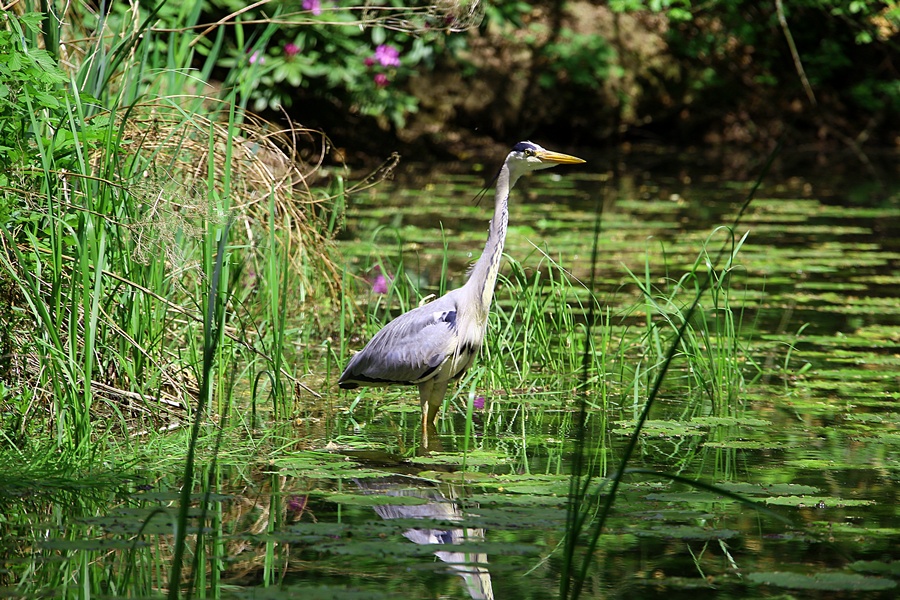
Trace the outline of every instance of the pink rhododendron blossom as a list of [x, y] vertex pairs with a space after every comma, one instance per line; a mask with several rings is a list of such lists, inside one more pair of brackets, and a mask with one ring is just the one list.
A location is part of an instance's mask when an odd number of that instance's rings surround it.
[[382, 66], [389, 67], [399, 67], [401, 63], [399, 59], [399, 50], [392, 46], [383, 44], [376, 47], [374, 57]]
[[386, 87], [389, 83], [388, 76], [383, 73], [378, 73], [374, 75], [374, 81], [377, 87]]
[[321, 0], [303, 0], [302, 6], [304, 10], [310, 11], [313, 15], [317, 16], [321, 14], [322, 10], [321, 5]]

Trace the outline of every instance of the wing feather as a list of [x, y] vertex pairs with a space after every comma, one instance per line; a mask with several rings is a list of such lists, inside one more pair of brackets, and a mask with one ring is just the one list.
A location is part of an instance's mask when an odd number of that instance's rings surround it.
[[457, 307], [453, 292], [434, 301], [404, 313], [389, 323], [375, 335], [365, 347], [350, 360], [339, 381], [340, 388], [349, 389], [364, 385], [415, 384], [430, 378], [456, 350], [459, 337], [457, 330]]

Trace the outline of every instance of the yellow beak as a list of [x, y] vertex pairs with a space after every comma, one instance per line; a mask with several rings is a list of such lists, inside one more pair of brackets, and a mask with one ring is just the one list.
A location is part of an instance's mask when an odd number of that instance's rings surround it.
[[546, 162], [558, 164], [576, 164], [585, 163], [586, 161], [580, 158], [566, 154], [543, 150], [537, 152], [536, 155], [542, 162]]

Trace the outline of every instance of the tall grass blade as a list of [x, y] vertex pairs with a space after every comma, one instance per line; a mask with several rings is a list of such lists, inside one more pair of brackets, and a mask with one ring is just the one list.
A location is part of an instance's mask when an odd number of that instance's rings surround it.
[[[601, 534], [609, 517], [619, 486], [637, 446], [643, 426], [646, 422], [673, 360], [676, 355], [702, 297], [713, 283], [716, 270], [730, 245], [727, 238], [707, 267], [707, 272], [697, 286], [694, 299], [687, 310], [665, 357], [657, 372], [646, 401], [620, 460], [619, 467], [610, 480], [600, 485], [605, 486], [610, 483], [602, 507], [593, 525], [580, 565], [576, 573], [572, 574], [570, 560], [574, 560], [578, 537], [588, 517], [584, 504], [589, 477], [584, 471], [583, 448], [576, 449], [569, 491], [578, 494], [576, 498], [570, 497], [567, 512], [567, 541], [564, 557], [565, 563], [561, 585], [561, 598], [575, 600], [580, 597]], [[767, 158], [730, 227], [732, 232], [736, 229], [778, 154], [784, 141], [783, 136]], [[578, 426], [583, 427], [582, 415], [586, 412], [586, 399], [582, 398]], [[590, 335], [585, 342], [584, 356], [589, 356]], [[596, 255], [592, 255], [592, 280], [596, 269]], [[583, 443], [584, 433], [578, 432], [578, 443]], [[599, 235], [599, 226], [595, 226], [595, 235]], [[570, 515], [576, 508], [579, 514]], [[580, 485], [583, 476], [585, 484]], [[586, 371], [581, 375], [586, 378]], [[595, 236], [594, 247], [597, 243]]]
[[574, 565], [579, 533], [582, 529], [588, 512], [583, 505], [591, 476], [584, 467], [587, 438], [587, 420], [588, 402], [585, 395], [590, 377], [590, 367], [593, 361], [592, 342], [592, 329], [597, 318], [595, 310], [596, 302], [593, 297], [599, 257], [599, 241], [602, 230], [603, 214], [603, 196], [598, 196], [596, 205], [591, 257], [591, 273], [588, 290], [590, 298], [585, 328], [585, 336], [580, 377], [581, 381], [581, 393], [574, 429], [576, 436], [568, 495], [566, 518], [566, 536], [563, 551], [563, 561], [560, 585], [560, 598], [569, 598], [570, 585], [574, 582], [571, 570]]
[[176, 522], [175, 543], [169, 577], [168, 600], [177, 600], [179, 596], [182, 570], [187, 539], [187, 525], [191, 493], [193, 488], [195, 452], [203, 417], [212, 389], [212, 371], [219, 338], [219, 333], [216, 325], [219, 321], [218, 316], [223, 308], [219, 293], [219, 286], [222, 276], [224, 260], [231, 220], [229, 219], [219, 237], [214, 269], [212, 273], [204, 318], [203, 357], [202, 373], [199, 396], [193, 422], [183, 478], [183, 485], [180, 496], [180, 504]]
[[781, 514], [762, 505], [758, 502], [739, 494], [715, 485], [708, 484], [702, 481], [687, 478], [676, 474], [657, 471], [651, 469], [633, 468], [628, 468], [622, 473], [627, 475], [634, 474], [645, 474], [663, 478], [701, 490], [710, 492], [723, 497], [728, 498], [751, 508], [773, 519], [788, 525], [794, 525], [793, 521]]

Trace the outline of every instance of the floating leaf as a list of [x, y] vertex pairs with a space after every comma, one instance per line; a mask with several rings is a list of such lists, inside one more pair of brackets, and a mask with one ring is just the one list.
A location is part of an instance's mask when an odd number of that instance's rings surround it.
[[437, 481], [448, 482], [453, 484], [472, 483], [480, 483], [489, 484], [494, 476], [489, 473], [466, 471], [446, 472], [448, 471], [424, 471], [418, 474], [420, 477]]
[[709, 426], [726, 426], [735, 425], [757, 427], [761, 427], [770, 425], [769, 421], [752, 417], [694, 417], [689, 421], [693, 424]]
[[732, 502], [732, 499], [724, 496], [720, 496], [709, 492], [702, 492], [687, 491], [683, 492], [659, 493], [648, 494], [645, 499], [649, 500], [668, 502]]
[[685, 525], [667, 525], [654, 527], [648, 530], [635, 531], [634, 533], [639, 536], [648, 536], [687, 540], [705, 541], [712, 540], [729, 539], [738, 535], [738, 531], [726, 529], [716, 529]]
[[661, 510], [639, 511], [631, 512], [630, 515], [648, 521], [665, 521], [669, 522], [678, 521], [688, 521], [695, 522], [713, 517], [712, 513], [692, 510], [660, 509]]
[[414, 464], [437, 465], [474, 466], [483, 466], [507, 464], [510, 461], [506, 454], [478, 451], [467, 453], [444, 453], [420, 457], [415, 457], [409, 460]]
[[786, 444], [775, 441], [760, 441], [738, 440], [732, 440], [734, 441], [712, 442], [708, 441], [703, 443], [703, 447], [710, 448], [751, 450], [774, 449], [783, 448]]
[[[704, 431], [700, 426], [676, 421], [647, 420], [644, 425], [640, 433], [645, 436], [670, 437], [679, 437], [703, 435]], [[632, 435], [634, 426], [636, 425], [636, 421], [618, 421], [613, 424], [617, 426], [611, 432], [618, 435]]]
[[821, 573], [810, 575], [785, 572], [770, 572], [768, 573], [751, 573], [747, 575], [748, 580], [754, 583], [782, 587], [790, 589], [840, 591], [873, 591], [893, 589], [897, 584], [890, 580], [853, 574], [839, 573]]
[[469, 527], [481, 527], [492, 530], [551, 529], [557, 529], [565, 523], [566, 514], [562, 507], [520, 506], [498, 507], [483, 506], [479, 508], [473, 508], [459, 526], [465, 525]]
[[716, 484], [716, 486], [728, 491], [744, 495], [753, 494], [761, 494], [777, 496], [792, 495], [806, 495], [818, 493], [819, 488], [800, 484], [786, 484], [782, 483], [772, 484], [760, 484], [742, 483], [724, 482]]
[[867, 506], [876, 504], [873, 500], [868, 500], [842, 499], [830, 497], [814, 496], [782, 496], [764, 499], [765, 504], [811, 508], [836, 508], [854, 506]]
[[385, 600], [389, 598], [394, 598], [394, 594], [385, 594], [372, 590], [363, 590], [340, 586], [331, 586], [284, 585], [265, 588], [258, 586], [243, 588], [236, 586], [228, 591], [228, 597], [237, 600], [244, 598], [255, 600], [282, 600], [288, 597], [295, 597], [307, 600]]
[[568, 492], [569, 487], [568, 482], [557, 481], [553, 482], [511, 483], [497, 487], [497, 490], [501, 492], [507, 492], [526, 495], [538, 495], [565, 496]]
[[900, 577], [900, 561], [891, 562], [873, 561], [857, 561], [848, 565], [850, 569], [860, 572], [891, 576], [892, 577]]
[[418, 505], [427, 504], [430, 500], [414, 496], [369, 494], [361, 495], [338, 493], [324, 496], [324, 500], [344, 505], [367, 506], [394, 505]]
[[497, 494], [480, 494], [469, 497], [468, 501], [484, 506], [496, 505], [517, 506], [561, 506], [567, 504], [567, 498], [563, 496], [535, 495], [511, 494], [495, 493]]

